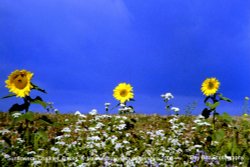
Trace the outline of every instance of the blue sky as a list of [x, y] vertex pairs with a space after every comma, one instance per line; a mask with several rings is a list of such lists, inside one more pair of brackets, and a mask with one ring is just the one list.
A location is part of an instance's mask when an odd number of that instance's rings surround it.
[[[134, 88], [135, 100], [132, 104], [138, 113], [154, 114], [152, 113], [165, 114], [164, 103], [159, 95], [170, 91], [175, 97], [171, 102], [183, 111], [186, 106], [194, 101], [199, 104], [192, 114], [199, 114], [204, 107], [203, 101], [204, 97], [200, 91], [201, 82], [208, 77], [217, 77], [221, 83], [220, 92], [233, 100], [233, 104], [222, 103], [219, 109], [220, 113], [226, 111], [237, 116], [242, 113], [242, 107], [245, 96], [250, 96], [250, 75], [249, 71], [250, 59], [250, 2], [246, 1], [206, 0], [197, 1], [193, 0], [188, 1], [174, 0], [139, 0], [135, 1], [111, 0], [27, 0], [17, 1], [1, 0], [0, 5], [0, 80], [2, 84], [0, 88], [0, 95], [5, 96], [8, 92], [4, 83], [10, 73], [16, 69], [26, 69], [34, 73], [33, 82], [48, 91], [47, 96], [37, 93], [33, 95], [41, 95], [45, 101], [53, 101], [56, 108], [63, 112], [73, 112], [77, 110], [86, 113], [95, 107], [100, 113], [104, 113], [104, 103], [109, 101], [113, 105], [117, 104], [112, 95], [114, 87], [121, 82], [130, 83]], [[4, 111], [8, 109], [13, 102], [20, 102], [20, 99], [13, 98], [0, 101], [0, 110]], [[32, 109], [42, 111], [43, 109], [36, 106]]]

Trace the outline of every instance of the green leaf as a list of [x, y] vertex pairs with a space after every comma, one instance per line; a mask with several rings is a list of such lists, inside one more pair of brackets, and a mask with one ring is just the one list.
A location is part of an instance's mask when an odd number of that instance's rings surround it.
[[226, 97], [222, 97], [224, 96], [221, 94], [219, 94], [220, 100], [223, 100], [228, 102], [232, 102], [232, 100]]
[[17, 118], [17, 121], [27, 120], [32, 121], [34, 120], [34, 113], [29, 111], [30, 112], [28, 112], [24, 114], [23, 114]]
[[209, 107], [213, 104], [209, 102], [206, 102], [206, 106], [210, 108], [212, 107]]
[[32, 83], [31, 83], [33, 87], [32, 89], [34, 89], [44, 93], [48, 93], [43, 89], [42, 89], [36, 85]]
[[206, 117], [205, 118], [205, 119], [209, 118], [211, 112], [212, 111], [206, 108], [202, 111], [202, 116]]
[[58, 128], [59, 128], [63, 126], [63, 124], [58, 122], [54, 122], [52, 125], [53, 127]]
[[215, 134], [215, 140], [218, 141], [222, 141], [220, 140], [224, 139], [225, 134], [224, 130], [220, 129], [216, 131]]
[[10, 93], [10, 94], [1, 98], [2, 99], [9, 98], [15, 96], [16, 96], [16, 94]]
[[206, 105], [207, 106], [212, 110], [216, 109], [216, 106], [217, 108], [220, 103], [218, 102], [216, 102], [213, 104], [209, 102], [207, 102]]
[[218, 117], [219, 119], [226, 123], [230, 123], [234, 120], [233, 119], [228, 113], [224, 112], [223, 114]]
[[48, 140], [48, 136], [47, 133], [44, 132], [46, 131], [40, 130], [39, 131], [35, 133], [36, 137], [40, 139], [42, 139], [46, 141]]
[[34, 147], [36, 151], [39, 147], [39, 143], [44, 142], [44, 144], [47, 140], [48, 142], [48, 136], [44, 131], [40, 130], [39, 131], [35, 133], [34, 138]]
[[38, 119], [48, 124], [53, 124], [53, 121], [46, 116], [44, 115]]
[[30, 121], [33, 121], [34, 119], [34, 113], [29, 111], [30, 112], [28, 112], [24, 114], [23, 113], [23, 117]]
[[25, 108], [26, 107], [25, 104], [20, 105], [16, 103], [17, 104], [12, 105], [12, 107], [7, 111], [11, 112], [18, 111], [23, 111]]
[[35, 97], [37, 98], [31, 100], [31, 103], [35, 104], [39, 104], [45, 108], [46, 109], [48, 105], [46, 102], [44, 102], [40, 96]]

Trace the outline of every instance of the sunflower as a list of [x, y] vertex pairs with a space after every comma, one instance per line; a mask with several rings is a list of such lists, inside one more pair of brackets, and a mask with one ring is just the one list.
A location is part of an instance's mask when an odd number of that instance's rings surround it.
[[118, 100], [119, 101], [121, 102], [119, 103], [123, 103], [127, 101], [128, 101], [134, 97], [133, 90], [132, 86], [129, 84], [124, 83], [120, 83], [118, 86], [117, 85], [113, 91], [114, 92], [113, 94], [114, 98]]
[[15, 71], [11, 73], [8, 77], [8, 80], [5, 81], [6, 85], [6, 86], [9, 90], [11, 92], [15, 94], [16, 94], [17, 97], [21, 97], [22, 98], [26, 96], [29, 96], [30, 91], [33, 87], [31, 83], [31, 79], [33, 75], [34, 74], [30, 72], [25, 70], [15, 70]]
[[219, 89], [220, 83], [216, 78], [208, 78], [202, 83], [201, 90], [203, 93], [203, 94], [207, 96], [214, 95], [217, 91]]

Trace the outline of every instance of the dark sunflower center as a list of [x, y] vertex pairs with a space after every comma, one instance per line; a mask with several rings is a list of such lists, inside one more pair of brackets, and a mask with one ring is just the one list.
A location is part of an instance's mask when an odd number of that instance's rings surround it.
[[25, 88], [27, 84], [27, 78], [23, 75], [19, 75], [15, 77], [17, 78], [14, 79], [14, 83], [16, 87], [16, 88], [21, 89]]
[[120, 92], [120, 96], [125, 97], [127, 96], [128, 92], [128, 91], [124, 89], [125, 90], [121, 90]]
[[209, 82], [208, 85], [208, 89], [213, 89], [214, 87], [214, 83], [213, 82]]

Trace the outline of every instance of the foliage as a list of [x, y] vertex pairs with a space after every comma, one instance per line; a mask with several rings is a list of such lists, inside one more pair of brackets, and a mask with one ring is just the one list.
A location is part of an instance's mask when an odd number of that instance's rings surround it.
[[[59, 164], [63, 166], [117, 166], [118, 164], [128, 166], [215, 166], [225, 166], [228, 164], [241, 166], [245, 166], [249, 165], [249, 160], [250, 150], [248, 147], [250, 140], [249, 132], [250, 130], [249, 117], [232, 117], [227, 114], [223, 114], [218, 117], [217, 128], [215, 132], [212, 127], [212, 119], [206, 119], [201, 116], [181, 116], [173, 115], [169, 116], [149, 115], [140, 115], [136, 114], [128, 115], [99, 115], [95, 112], [85, 115], [78, 112], [74, 115], [54, 114], [36, 114], [29, 112], [16, 118], [8, 113], [1, 113], [1, 120], [4, 120], [1, 124], [0, 138], [1, 142], [0, 149], [2, 153], [0, 156], [2, 166], [43, 166]], [[17, 157], [22, 158], [30, 157], [30, 161], [17, 160]], [[27, 129], [24, 122], [28, 119], [30, 121]]]

